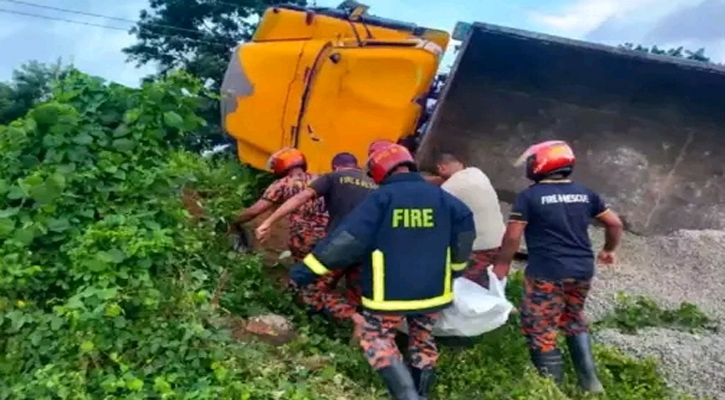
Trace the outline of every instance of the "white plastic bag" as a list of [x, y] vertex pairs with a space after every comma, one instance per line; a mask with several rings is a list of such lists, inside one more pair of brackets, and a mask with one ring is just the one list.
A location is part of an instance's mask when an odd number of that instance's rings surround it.
[[[455, 279], [453, 283], [454, 305], [442, 311], [440, 319], [433, 329], [434, 336], [451, 336], [466, 337], [477, 336], [494, 330], [504, 325], [514, 307], [505, 297], [505, 291], [506, 279], [499, 280], [493, 272], [490, 265], [487, 270], [489, 278], [490, 288], [486, 289], [475, 283], [463, 277]], [[407, 325], [405, 321], [399, 329], [403, 332], [408, 333]]]

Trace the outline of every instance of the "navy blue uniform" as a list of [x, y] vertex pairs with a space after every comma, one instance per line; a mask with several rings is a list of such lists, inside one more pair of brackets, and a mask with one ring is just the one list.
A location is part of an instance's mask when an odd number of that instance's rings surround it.
[[361, 278], [363, 309], [375, 312], [398, 314], [422, 314], [437, 311], [450, 305], [453, 301], [452, 278], [465, 269], [475, 235], [475, 227], [470, 209], [460, 201], [437, 186], [429, 184], [418, 173], [403, 173], [390, 176], [329, 235], [299, 264], [291, 272], [291, 278], [299, 285], [305, 285], [332, 270], [345, 268], [358, 262], [364, 263]]
[[587, 229], [594, 218], [608, 210], [598, 194], [579, 184], [566, 180], [545, 181], [530, 186], [516, 197], [509, 220], [527, 223], [524, 231], [528, 254], [528, 265], [525, 271], [527, 277], [556, 280], [569, 279], [589, 279], [593, 276], [595, 267], [594, 255]]

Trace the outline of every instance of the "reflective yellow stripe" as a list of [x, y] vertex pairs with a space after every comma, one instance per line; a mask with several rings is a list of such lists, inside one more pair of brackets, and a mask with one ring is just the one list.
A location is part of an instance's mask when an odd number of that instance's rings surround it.
[[385, 298], [385, 275], [384, 254], [379, 250], [372, 251], [372, 259], [373, 299], [377, 302], [383, 302]]
[[303, 259], [303, 263], [311, 270], [318, 275], [324, 275], [330, 272], [311, 252]]
[[422, 300], [402, 300], [380, 301], [380, 302], [363, 297], [362, 300], [362, 305], [367, 308], [374, 310], [387, 311], [397, 311], [420, 310], [446, 305], [453, 301], [453, 295], [451, 292], [433, 298]]
[[466, 269], [467, 263], [465, 262], [461, 263], [451, 263], [450, 266], [453, 271], [461, 271], [465, 269]]
[[467, 262], [459, 263], [455, 263], [451, 262], [451, 254], [450, 247], [447, 251], [447, 263], [453, 271], [460, 271], [464, 270], [467, 266]]
[[448, 249], [446, 257], [446, 270], [445, 274], [444, 287], [442, 295], [427, 299], [419, 300], [385, 300], [385, 274], [384, 255], [380, 250], [375, 250], [372, 254], [373, 299], [363, 297], [361, 302], [364, 307], [375, 310], [386, 311], [396, 311], [419, 310], [438, 307], [448, 304], [453, 301], [452, 284], [452, 270], [450, 260], [450, 249]]
[[444, 285], [444, 289], [443, 296], [448, 294], [452, 294], [452, 272], [451, 255], [451, 251], [448, 247], [446, 258], [446, 269]]

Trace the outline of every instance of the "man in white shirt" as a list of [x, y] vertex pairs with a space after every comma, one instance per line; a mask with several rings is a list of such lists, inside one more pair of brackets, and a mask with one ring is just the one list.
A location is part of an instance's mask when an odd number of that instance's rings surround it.
[[[451, 154], [443, 153], [437, 159], [437, 174], [445, 180], [441, 185], [443, 189], [458, 198], [472, 210], [476, 229], [476, 237], [473, 247], [470, 263], [463, 276], [487, 288], [489, 287], [487, 268], [493, 264], [498, 254], [503, 235], [506, 229], [498, 197], [489, 179], [478, 167], [466, 167], [464, 163]], [[504, 278], [508, 271], [494, 271], [500, 279]]]

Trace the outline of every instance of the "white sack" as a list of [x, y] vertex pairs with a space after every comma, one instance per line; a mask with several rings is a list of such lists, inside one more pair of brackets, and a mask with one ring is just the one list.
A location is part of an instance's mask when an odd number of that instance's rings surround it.
[[[484, 288], [474, 282], [462, 277], [455, 279], [453, 283], [454, 301], [453, 305], [442, 311], [440, 319], [433, 329], [434, 336], [447, 336], [468, 337], [477, 336], [494, 330], [504, 325], [514, 307], [505, 297], [506, 278], [500, 281], [492, 271], [492, 266], [488, 266], [488, 273], [490, 285], [489, 289]], [[405, 321], [399, 330], [408, 333], [407, 325]]]

